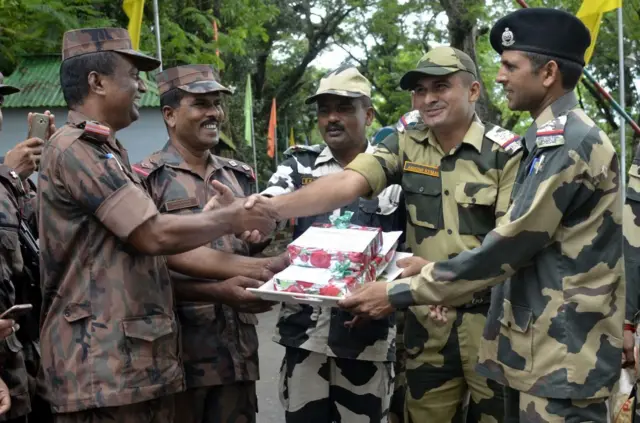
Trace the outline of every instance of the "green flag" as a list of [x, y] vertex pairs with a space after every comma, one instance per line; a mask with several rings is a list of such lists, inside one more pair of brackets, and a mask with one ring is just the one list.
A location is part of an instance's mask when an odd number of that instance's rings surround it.
[[245, 123], [245, 140], [248, 146], [252, 146], [252, 133], [253, 129], [252, 114], [252, 92], [250, 74], [247, 74], [247, 83], [245, 91], [245, 103], [244, 107]]

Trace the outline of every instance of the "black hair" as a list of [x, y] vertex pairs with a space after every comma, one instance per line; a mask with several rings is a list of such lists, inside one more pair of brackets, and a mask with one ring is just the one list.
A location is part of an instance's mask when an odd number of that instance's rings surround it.
[[370, 97], [366, 96], [361, 96], [360, 99], [361, 104], [364, 109], [370, 108], [374, 106], [373, 105]]
[[562, 87], [566, 90], [573, 90], [577, 85], [582, 74], [583, 68], [580, 64], [564, 59], [542, 54], [530, 52], [524, 52], [531, 62], [533, 72], [536, 73], [550, 61], [555, 61], [562, 77]]
[[179, 107], [182, 100], [185, 97], [186, 93], [182, 90], [178, 88], [173, 88], [168, 91], [164, 93], [160, 96], [160, 105], [161, 109], [166, 106], [170, 107], [174, 109]]
[[63, 95], [68, 107], [72, 109], [77, 106], [82, 104], [89, 93], [89, 88], [88, 77], [91, 72], [96, 72], [102, 75], [110, 76], [114, 74], [118, 64], [118, 53], [110, 51], [104, 51], [100, 52], [90, 53], [73, 57], [62, 62], [60, 70], [60, 82]]

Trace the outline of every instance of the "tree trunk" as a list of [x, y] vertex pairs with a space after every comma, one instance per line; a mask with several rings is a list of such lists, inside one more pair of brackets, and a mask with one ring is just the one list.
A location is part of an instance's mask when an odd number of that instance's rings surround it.
[[[485, 2], [478, 0], [439, 0], [448, 17], [448, 28], [450, 36], [450, 45], [468, 54], [475, 63], [476, 61], [476, 49], [477, 21], [472, 10], [477, 10], [483, 6]], [[501, 124], [501, 115], [499, 110], [491, 101], [487, 90], [481, 75], [478, 75], [482, 88], [481, 95], [476, 107], [477, 112], [482, 120], [497, 124]]]

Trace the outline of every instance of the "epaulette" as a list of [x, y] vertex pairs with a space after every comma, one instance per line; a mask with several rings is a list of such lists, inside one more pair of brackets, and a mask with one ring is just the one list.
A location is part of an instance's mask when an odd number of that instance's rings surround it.
[[21, 180], [18, 175], [13, 169], [3, 164], [0, 167], [0, 178], [4, 183], [5, 186], [13, 192], [16, 198], [22, 196], [26, 193], [23, 185]]
[[284, 151], [283, 156], [291, 157], [295, 154], [301, 152], [308, 152], [314, 154], [319, 154], [323, 151], [326, 145], [322, 143], [321, 144], [309, 145], [295, 145], [290, 147]]
[[238, 161], [234, 159], [230, 159], [218, 156], [217, 158], [221, 161], [224, 166], [244, 174], [252, 180], [255, 180], [255, 174], [252, 168], [248, 165], [242, 162]]
[[501, 127], [495, 125], [491, 125], [491, 128], [485, 132], [485, 137], [486, 137], [503, 148], [509, 155], [513, 155], [522, 149], [522, 144], [520, 136], [508, 130]]
[[536, 144], [538, 148], [545, 148], [559, 146], [565, 144], [564, 133], [564, 128], [567, 121], [567, 115], [563, 115], [546, 123], [539, 128], [536, 133]]
[[421, 129], [425, 126], [423, 122], [419, 110], [412, 110], [402, 116], [396, 124], [395, 128], [400, 134], [408, 130], [417, 129]]
[[151, 155], [143, 160], [131, 166], [134, 171], [143, 179], [147, 178], [155, 171], [161, 168], [164, 164], [164, 161], [158, 156], [161, 156], [162, 152], [156, 152]]
[[80, 122], [76, 127], [83, 130], [83, 133], [78, 137], [91, 142], [98, 143], [103, 143], [108, 141], [110, 134], [110, 128], [104, 125], [91, 121]]

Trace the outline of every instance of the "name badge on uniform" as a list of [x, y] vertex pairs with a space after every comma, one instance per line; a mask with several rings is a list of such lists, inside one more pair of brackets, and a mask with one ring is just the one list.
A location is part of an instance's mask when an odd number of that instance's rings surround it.
[[164, 211], [168, 212], [195, 207], [199, 207], [199, 203], [196, 197], [189, 197], [191, 198], [179, 199], [175, 200], [167, 201], [163, 206]]
[[408, 161], [406, 161], [403, 169], [405, 172], [416, 173], [438, 178], [440, 172], [438, 166], [430, 166]]
[[302, 185], [307, 185], [315, 181], [317, 179], [313, 177], [303, 177], [302, 180]]

